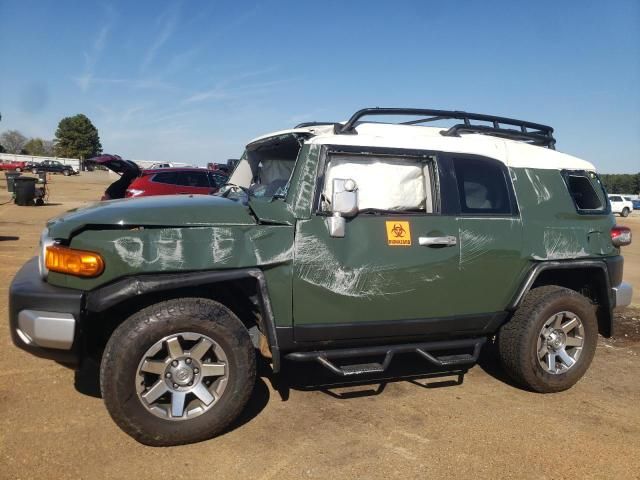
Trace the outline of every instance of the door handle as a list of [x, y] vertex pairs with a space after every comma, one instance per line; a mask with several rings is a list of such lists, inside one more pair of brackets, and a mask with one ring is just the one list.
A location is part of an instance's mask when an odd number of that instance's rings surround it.
[[457, 238], [454, 236], [444, 236], [440, 237], [419, 237], [419, 245], [424, 246], [455, 246], [457, 243]]

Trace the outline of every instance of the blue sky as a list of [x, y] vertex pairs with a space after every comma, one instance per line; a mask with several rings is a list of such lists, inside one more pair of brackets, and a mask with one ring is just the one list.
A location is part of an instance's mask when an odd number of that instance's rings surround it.
[[0, 131], [17, 128], [26, 135], [52, 138], [60, 118], [83, 112], [98, 126], [104, 150], [130, 158], [202, 164], [239, 156], [245, 143], [255, 136], [309, 120], [345, 120], [353, 111], [366, 106], [405, 106], [463, 110], [509, 116], [549, 124], [556, 129], [558, 149], [590, 160], [603, 172], [640, 172], [640, 1], [425, 1], [328, 1], [320, 2], [258, 1], [107, 2], [0, 0]]

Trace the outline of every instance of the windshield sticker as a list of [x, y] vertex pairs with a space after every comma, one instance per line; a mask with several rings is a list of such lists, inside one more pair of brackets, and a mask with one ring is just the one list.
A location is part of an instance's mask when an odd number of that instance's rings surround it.
[[411, 238], [410, 225], [408, 221], [386, 221], [386, 227], [388, 243], [389, 246], [412, 246]]

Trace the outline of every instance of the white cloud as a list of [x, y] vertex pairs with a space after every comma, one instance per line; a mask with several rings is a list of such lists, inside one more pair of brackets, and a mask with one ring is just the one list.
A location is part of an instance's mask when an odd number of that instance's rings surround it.
[[158, 17], [157, 21], [160, 25], [160, 30], [158, 34], [155, 38], [146, 52], [140, 66], [140, 71], [145, 71], [154, 60], [161, 47], [169, 40], [175, 29], [179, 14], [178, 7], [172, 6]]
[[106, 19], [100, 28], [93, 42], [90, 50], [83, 52], [85, 62], [85, 66], [83, 74], [73, 79], [83, 92], [87, 92], [94, 80], [94, 69], [101, 54], [107, 45], [108, 36], [115, 21], [115, 12], [112, 6], [106, 4]]

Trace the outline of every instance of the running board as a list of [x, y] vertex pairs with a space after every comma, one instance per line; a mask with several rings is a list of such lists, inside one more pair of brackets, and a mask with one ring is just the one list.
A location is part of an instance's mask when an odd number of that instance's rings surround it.
[[[486, 341], [486, 337], [479, 338], [433, 342], [378, 346], [359, 347], [342, 349], [304, 352], [295, 352], [287, 354], [285, 358], [294, 361], [316, 361], [335, 374], [342, 376], [350, 376], [384, 372], [389, 366], [395, 354], [402, 353], [417, 353], [432, 364], [441, 367], [448, 367], [471, 364], [476, 362], [479, 356], [481, 348]], [[339, 359], [372, 356], [385, 355], [384, 361], [380, 363], [353, 364], [340, 367], [331, 362], [332, 359]], [[430, 353], [443, 350], [466, 349], [473, 349], [472, 353], [438, 356]]]

